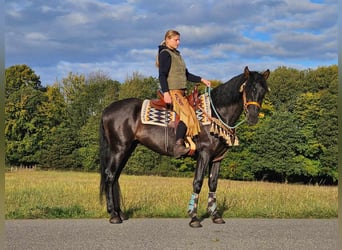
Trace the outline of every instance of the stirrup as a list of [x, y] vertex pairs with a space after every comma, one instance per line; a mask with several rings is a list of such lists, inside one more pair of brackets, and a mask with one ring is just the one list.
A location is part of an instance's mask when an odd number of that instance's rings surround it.
[[187, 136], [185, 141], [185, 145], [187, 149], [188, 148], [190, 149], [188, 153], [188, 155], [192, 156], [192, 154], [193, 156], [196, 150], [196, 145], [193, 141], [190, 136]]

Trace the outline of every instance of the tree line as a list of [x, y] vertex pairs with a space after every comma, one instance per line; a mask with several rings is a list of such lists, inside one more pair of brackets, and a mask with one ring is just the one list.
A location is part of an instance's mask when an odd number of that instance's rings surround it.
[[[98, 151], [99, 147], [98, 131], [102, 110], [111, 102], [131, 97], [146, 99], [156, 98], [156, 91], [159, 87], [158, 78], [144, 76], [136, 72], [122, 83], [111, 78], [101, 71], [94, 72], [88, 75], [69, 73], [65, 78], [50, 85], [42, 84], [38, 75], [28, 65], [13, 65], [5, 70], [6, 89], [5, 94], [5, 130], [6, 166], [35, 166], [45, 169], [67, 169], [87, 171], [98, 171], [99, 167]], [[262, 116], [258, 124], [252, 127], [243, 124], [236, 129], [240, 145], [231, 148], [221, 164], [220, 177], [235, 180], [259, 180], [295, 183], [338, 184], [337, 151], [337, 113], [338, 69], [337, 65], [316, 68], [301, 70], [281, 66], [272, 71], [268, 83], [271, 90], [267, 95], [262, 107]], [[174, 176], [193, 176], [195, 161], [191, 158], [177, 159], [159, 155], [140, 145], [128, 162], [124, 170], [128, 174]], [[213, 85], [216, 86], [223, 83], [213, 79]], [[202, 85], [199, 91], [204, 92]]]

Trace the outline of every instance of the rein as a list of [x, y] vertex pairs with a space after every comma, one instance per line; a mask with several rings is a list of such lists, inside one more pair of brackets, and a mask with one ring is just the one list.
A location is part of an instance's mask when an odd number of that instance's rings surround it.
[[218, 113], [213, 103], [211, 95], [211, 88], [209, 87], [207, 88], [210, 101], [211, 105], [213, 108], [214, 113], [215, 113], [219, 120], [226, 128], [233, 129], [237, 128], [239, 126], [247, 120], [245, 119], [243, 120], [234, 126], [230, 126], [223, 121], [221, 117]]
[[[211, 95], [211, 89], [212, 88], [208, 87], [206, 89], [208, 92], [209, 97], [211, 105], [213, 108], [214, 112], [218, 118], [221, 123], [227, 128], [231, 129], [235, 129], [236, 128], [246, 121], [246, 118], [241, 121], [234, 126], [230, 126], [223, 121], [221, 117], [218, 113], [213, 103]], [[246, 82], [242, 84], [243, 90], [242, 88], [243, 94], [243, 102], [245, 114], [249, 111], [247, 109], [249, 105], [254, 105], [258, 107], [259, 108], [261, 107], [259, 103], [254, 101], [247, 102], [246, 95], [245, 91], [244, 86], [246, 83]]]

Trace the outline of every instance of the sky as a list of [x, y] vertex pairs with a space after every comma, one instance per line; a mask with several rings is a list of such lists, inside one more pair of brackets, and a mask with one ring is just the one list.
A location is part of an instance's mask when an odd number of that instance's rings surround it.
[[114, 80], [123, 82], [135, 73], [148, 77], [158, 77], [158, 71], [155, 65], [158, 46], [164, 38], [165, 32], [170, 29], [178, 30], [181, 35], [180, 51], [190, 72], [207, 79], [225, 81], [243, 72], [245, 66], [254, 71], [273, 70], [281, 66], [295, 68], [301, 70], [333, 65], [338, 63], [338, 0], [195, 0], [168, 1], [158, 0], [129, 0], [125, 1], [115, 0], [18, 0], [5, 2], [5, 68], [18, 64], [26, 64], [40, 77], [42, 85], [50, 85], [65, 78], [70, 72], [87, 76], [99, 71]]

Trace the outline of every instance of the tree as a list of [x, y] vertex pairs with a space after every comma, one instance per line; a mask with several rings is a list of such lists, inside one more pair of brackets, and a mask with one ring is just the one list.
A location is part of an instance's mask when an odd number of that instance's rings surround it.
[[[59, 168], [83, 169], [88, 171], [92, 170], [96, 170], [99, 164], [98, 157], [98, 140], [99, 122], [103, 108], [116, 99], [118, 95], [119, 83], [110, 79], [110, 78], [100, 72], [95, 72], [87, 78], [82, 75], [78, 75], [70, 73], [66, 78], [62, 79], [62, 85], [60, 92], [63, 98], [55, 100], [65, 104], [58, 110], [63, 110], [64, 120], [58, 127], [52, 130], [46, 142], [42, 162], [42, 166], [46, 167]], [[50, 110], [53, 110], [52, 105]]]
[[338, 143], [337, 138], [338, 129], [337, 104], [337, 81], [338, 77], [337, 66], [335, 66], [318, 68], [317, 70], [308, 72], [306, 81], [308, 92], [300, 96], [297, 101], [296, 108], [298, 118], [305, 127], [310, 131], [312, 131], [314, 138], [319, 141], [321, 147], [319, 152], [316, 156], [320, 163], [320, 171], [318, 174], [318, 182], [323, 183], [336, 183], [338, 174], [337, 159], [338, 152], [337, 147]]
[[304, 73], [296, 69], [284, 67], [279, 67], [271, 73], [268, 80], [268, 84], [271, 90], [268, 97], [272, 104], [275, 106], [276, 110], [293, 111], [293, 102], [296, 96], [303, 91], [302, 84], [303, 86]]
[[298, 161], [294, 160], [297, 156], [301, 155], [309, 160], [311, 160], [303, 155], [302, 145], [308, 144], [308, 139], [301, 129], [300, 125], [293, 114], [289, 112], [281, 112], [273, 115], [263, 126], [259, 126], [255, 134], [254, 143], [249, 147], [254, 164], [251, 168], [257, 179], [283, 181], [287, 181], [292, 176], [303, 175], [303, 170]]
[[295, 182], [326, 183], [336, 183], [337, 179], [337, 75], [336, 66], [325, 68], [320, 68], [316, 70], [300, 71], [281, 67], [273, 72], [269, 81], [271, 91], [267, 96], [263, 108], [270, 105], [270, 107], [266, 112], [266, 119], [262, 119], [256, 127], [245, 130], [243, 125], [238, 133], [242, 149], [233, 149], [224, 161], [225, 165], [221, 168], [225, 171], [225, 176], [242, 179], [253, 176], [258, 179]]
[[5, 112], [5, 124], [6, 164], [31, 166], [37, 164], [39, 161], [39, 150], [43, 139], [44, 129], [42, 115], [40, 112], [40, 106], [46, 99], [45, 93], [46, 89], [40, 86], [39, 76], [36, 75], [33, 70], [25, 65], [16, 65], [6, 69], [6, 81], [8, 81], [8, 87], [6, 91]]
[[93, 110], [96, 110], [96, 112], [101, 112], [106, 106], [115, 101], [119, 100], [119, 92], [121, 84], [117, 81], [112, 80], [109, 76], [99, 71], [90, 73], [86, 80], [87, 87], [86, 92], [87, 90], [89, 96], [93, 95], [93, 100], [94, 98], [93, 105]]
[[51, 86], [47, 87], [46, 97], [46, 101], [43, 102], [40, 108], [40, 111], [42, 114], [43, 123], [46, 128], [44, 134], [40, 152], [40, 158], [39, 165], [44, 168], [55, 168], [66, 167], [62, 166], [63, 162], [66, 164], [71, 160], [66, 159], [64, 154], [66, 145], [72, 143], [72, 141], [64, 142], [64, 139], [70, 138], [70, 141], [72, 137], [65, 133], [67, 129], [63, 129], [67, 123], [67, 115], [66, 110], [67, 106], [63, 94], [62, 96], [61, 88], [58, 82], [56, 82]]
[[42, 118], [44, 121], [44, 126], [45, 126], [50, 130], [58, 126], [66, 120], [66, 103], [63, 96], [61, 92], [61, 88], [57, 81], [51, 86], [47, 86], [44, 100], [41, 104], [39, 108], [39, 112], [41, 113]]
[[82, 165], [84, 169], [90, 171], [97, 170], [99, 163], [98, 154], [99, 156], [99, 127], [101, 118], [102, 110], [109, 104], [113, 101], [117, 100], [119, 93], [119, 82], [113, 81], [107, 76], [101, 73], [100, 71], [89, 76], [86, 81], [86, 85], [84, 89], [85, 102], [87, 109], [88, 117], [86, 121], [80, 130], [80, 148], [78, 149], [78, 153], [82, 161]]
[[24, 64], [20, 65], [14, 65], [10, 67], [7, 68], [5, 72], [6, 88], [6, 96], [5, 94], [6, 99], [13, 93], [24, 87], [24, 86], [33, 88], [34, 89], [44, 91], [44, 89], [41, 85], [40, 78], [31, 68]]
[[338, 66], [336, 65], [331, 65], [333, 66], [323, 67], [318, 67], [318, 68], [314, 70], [310, 69], [308, 70], [304, 70], [305, 77], [302, 84], [303, 88], [303, 92], [318, 92], [322, 90], [329, 89], [336, 93], [337, 91], [337, 85], [334, 85], [334, 83], [337, 83], [338, 71]]
[[42, 150], [40, 161], [40, 165], [42, 168], [61, 169], [82, 169], [81, 159], [77, 151], [78, 147], [79, 149], [78, 135], [65, 124], [64, 123], [52, 130], [47, 137], [45, 141], [44, 147]]
[[[328, 67], [321, 67], [315, 70], [302, 70], [280, 67], [273, 71], [268, 81], [271, 91], [265, 98], [261, 112], [264, 115], [256, 126], [252, 127], [243, 124], [236, 130], [241, 146], [231, 148], [222, 163], [220, 177], [243, 180], [261, 180], [334, 184], [338, 182], [337, 151], [337, 84], [337, 65]], [[61, 82], [56, 82], [52, 86], [42, 87], [38, 76], [26, 65], [15, 65], [6, 69], [5, 143], [6, 147], [6, 163], [13, 165], [33, 165], [38, 164], [44, 168], [81, 169], [93, 172], [99, 168], [98, 149], [98, 130], [102, 111], [109, 103], [125, 98], [136, 97], [142, 99], [155, 99], [159, 80], [135, 73], [122, 84], [111, 79], [101, 72], [94, 72], [87, 77], [70, 72]], [[179, 175], [186, 176], [193, 173], [195, 162], [192, 158], [178, 159], [159, 155], [140, 145], [133, 154], [125, 169], [126, 173], [135, 174]], [[204, 85], [199, 85], [199, 92], [204, 93]], [[219, 85], [220, 81], [212, 81], [214, 85]]]
[[147, 99], [156, 98], [156, 95], [158, 87], [158, 80], [152, 77], [144, 77], [138, 73], [133, 73], [132, 77], [127, 79], [121, 86], [119, 95], [119, 99], [123, 99], [132, 97], [144, 99], [147, 98]]

